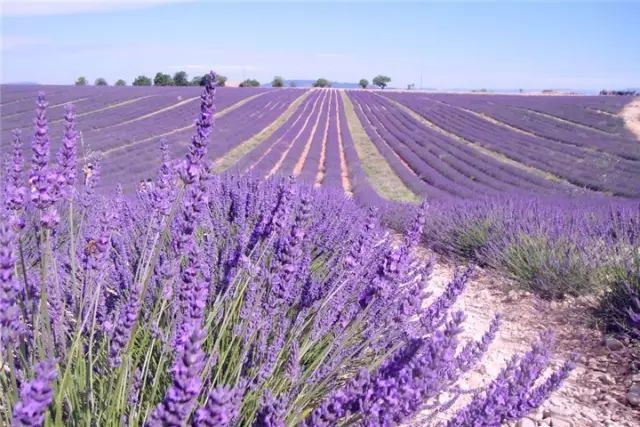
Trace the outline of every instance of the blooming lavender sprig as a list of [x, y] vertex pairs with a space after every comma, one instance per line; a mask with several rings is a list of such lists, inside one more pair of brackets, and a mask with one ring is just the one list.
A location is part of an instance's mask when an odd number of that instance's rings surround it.
[[201, 348], [205, 335], [201, 329], [195, 327], [184, 331], [188, 336], [184, 350], [176, 355], [172, 368], [172, 382], [163, 399], [156, 407], [145, 424], [149, 427], [180, 427], [184, 425], [192, 411], [196, 399], [200, 392], [202, 384], [200, 376], [204, 363], [205, 355]]
[[48, 133], [48, 123], [46, 115], [46, 111], [48, 104], [44, 92], [38, 92], [36, 115], [34, 122], [35, 126], [34, 136], [32, 142], [31, 179], [44, 172], [48, 164], [49, 159], [50, 141]]
[[19, 229], [24, 228], [24, 218], [22, 218], [22, 212], [25, 206], [26, 192], [22, 176], [24, 167], [24, 162], [22, 148], [21, 131], [17, 129], [13, 131], [12, 157], [8, 165], [6, 173], [5, 192], [5, 205], [12, 213], [12, 219]]
[[46, 228], [53, 228], [59, 221], [59, 216], [54, 204], [57, 200], [60, 192], [60, 188], [64, 183], [64, 177], [48, 165], [50, 153], [50, 142], [48, 132], [48, 125], [46, 115], [46, 109], [48, 104], [45, 99], [44, 93], [40, 93], [38, 97], [35, 124], [34, 136], [32, 142], [32, 154], [31, 171], [29, 179], [31, 187], [31, 200], [34, 204], [41, 212], [41, 216], [40, 221], [42, 226]]
[[141, 291], [139, 286], [135, 286], [126, 302], [123, 306], [119, 314], [111, 340], [111, 345], [109, 355], [110, 363], [112, 367], [119, 367], [122, 361], [121, 353], [124, 348], [128, 345], [132, 331], [138, 319], [140, 308]]
[[64, 179], [64, 185], [62, 191], [65, 197], [69, 198], [74, 187], [77, 174], [77, 143], [79, 135], [75, 128], [75, 112], [73, 104], [67, 104], [65, 107], [64, 125], [65, 127], [61, 146], [58, 155], [58, 162], [61, 169], [60, 173]]
[[207, 79], [204, 91], [201, 96], [200, 114], [196, 123], [196, 131], [191, 140], [191, 144], [186, 159], [182, 177], [185, 182], [189, 184], [193, 183], [199, 179], [203, 171], [203, 161], [206, 156], [211, 132], [214, 124], [215, 105], [214, 104], [216, 88], [216, 73], [210, 72]]
[[9, 221], [3, 220], [0, 223], [0, 337], [3, 348], [10, 349], [10, 343], [16, 339], [24, 327], [19, 317], [20, 311], [18, 301], [21, 296], [22, 288], [19, 281], [14, 277], [15, 266], [14, 241], [15, 237], [10, 225]]
[[53, 393], [52, 384], [57, 375], [55, 364], [52, 360], [41, 362], [35, 366], [35, 378], [23, 385], [20, 391], [20, 398], [13, 408], [13, 426], [41, 426], [44, 421], [44, 414], [53, 398]]
[[252, 425], [254, 427], [285, 427], [284, 416], [284, 409], [280, 400], [274, 397], [270, 391], [266, 390], [263, 396], [260, 408]]
[[560, 383], [574, 367], [573, 358], [564, 364], [562, 368], [550, 376], [549, 379], [536, 388], [532, 387], [549, 363], [552, 336], [551, 332], [544, 332], [538, 342], [534, 344], [531, 350], [521, 357], [514, 356], [507, 364], [485, 391], [479, 392], [468, 405], [457, 412], [447, 425], [451, 427], [471, 423], [480, 423], [484, 425], [500, 425], [505, 421], [518, 419], [530, 412], [540, 405], [544, 400]]
[[241, 388], [231, 388], [223, 386], [219, 386], [210, 391], [207, 398], [206, 404], [197, 410], [193, 424], [194, 427], [225, 427], [230, 425], [237, 416], [239, 411], [242, 397]]

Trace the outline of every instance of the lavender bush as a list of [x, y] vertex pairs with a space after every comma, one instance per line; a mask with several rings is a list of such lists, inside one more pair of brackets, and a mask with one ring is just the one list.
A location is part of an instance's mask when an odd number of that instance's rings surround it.
[[[154, 181], [130, 198], [118, 190], [105, 197], [94, 193], [99, 164], [85, 165], [83, 183], [77, 183], [77, 139], [72, 108], [67, 109], [65, 130], [58, 164], [51, 163], [45, 96], [39, 95], [31, 168], [27, 181], [18, 134], [4, 180], [0, 233], [0, 303], [2, 350], [0, 354], [0, 425], [126, 425], [173, 426], [246, 425], [263, 426], [396, 425], [420, 413], [429, 417], [451, 406], [463, 392], [456, 380], [475, 366], [496, 334], [498, 318], [479, 342], [461, 342], [459, 337], [465, 314], [450, 310], [472, 271], [461, 271], [438, 299], [423, 308], [424, 289], [431, 262], [413, 255], [425, 222], [426, 206], [422, 206], [400, 244], [392, 244], [373, 211], [362, 210], [340, 193], [313, 190], [283, 178], [259, 182], [248, 177], [214, 176], [207, 160], [216, 88], [209, 82], [201, 97], [201, 107], [189, 152], [182, 162], [172, 162], [163, 143], [163, 162]], [[570, 371], [571, 361], [543, 380], [549, 361], [550, 336], [545, 334], [527, 355], [514, 359], [486, 390], [476, 390], [473, 399], [461, 408], [450, 425], [493, 425], [522, 416], [539, 405]], [[452, 397], [444, 406], [438, 402], [442, 392]]]
[[640, 210], [637, 202], [608, 201], [597, 199], [575, 200], [534, 198], [495, 198], [478, 201], [450, 202], [432, 202], [424, 232], [424, 241], [436, 251], [466, 259], [504, 271], [527, 289], [547, 298], [561, 298], [566, 295], [578, 295], [603, 291], [616, 286], [621, 276], [633, 275], [633, 260], [640, 250]]

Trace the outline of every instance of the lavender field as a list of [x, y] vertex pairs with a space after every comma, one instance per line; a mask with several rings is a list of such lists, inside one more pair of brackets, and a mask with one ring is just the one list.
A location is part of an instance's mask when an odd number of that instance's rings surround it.
[[[613, 379], [610, 389], [624, 407], [593, 413], [579, 393], [598, 372], [580, 351], [593, 355], [593, 337], [580, 350], [572, 340], [585, 331], [601, 331], [626, 349], [611, 357], [627, 361], [639, 356], [640, 318], [640, 138], [629, 131], [619, 113], [632, 99], [624, 96], [518, 96], [323, 89], [217, 88], [212, 76], [205, 87], [88, 87], [3, 85], [0, 89], [2, 200], [0, 233], [1, 425], [291, 426], [390, 425], [502, 426], [539, 415], [553, 425], [581, 425], [592, 417], [634, 417], [635, 386]], [[495, 298], [475, 287], [487, 274], [496, 274], [510, 301], [526, 301], [516, 317], [488, 314], [458, 311], [466, 287], [481, 305]], [[504, 337], [524, 327], [525, 316], [536, 317], [540, 304], [568, 304], [579, 308], [582, 323], [569, 333], [562, 313], [549, 313], [550, 321], [522, 336], [515, 350]], [[513, 356], [494, 370], [496, 344]], [[570, 421], [559, 405], [586, 407]], [[445, 274], [440, 270], [446, 262], [466, 265]], [[483, 376], [482, 384], [470, 385], [474, 374]]]

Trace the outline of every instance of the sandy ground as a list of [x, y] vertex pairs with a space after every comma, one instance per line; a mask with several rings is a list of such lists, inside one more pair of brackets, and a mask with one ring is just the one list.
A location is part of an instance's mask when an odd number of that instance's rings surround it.
[[[467, 316], [463, 338], [481, 338], [496, 312], [502, 314], [502, 324], [495, 340], [479, 366], [462, 380], [464, 388], [473, 388], [487, 383], [498, 373], [513, 354], [525, 352], [543, 330], [552, 329], [556, 335], [556, 351], [553, 362], [558, 367], [571, 353], [580, 352], [577, 366], [562, 388], [555, 392], [543, 407], [526, 419], [518, 422], [514, 426], [572, 426], [577, 427], [600, 426], [637, 426], [640, 419], [640, 407], [633, 408], [627, 401], [627, 391], [633, 383], [640, 383], [640, 350], [621, 338], [617, 342], [621, 348], [613, 350], [606, 346], [602, 335], [593, 326], [589, 312], [595, 305], [595, 301], [584, 298], [555, 302], [544, 301], [527, 292], [515, 290], [519, 289], [507, 280], [493, 272], [477, 268], [475, 275], [457, 302], [455, 308], [464, 310]], [[437, 296], [454, 275], [455, 267], [445, 261], [439, 259], [427, 288]], [[455, 408], [463, 405], [464, 399], [449, 411], [439, 415], [437, 420], [446, 420]], [[427, 422], [418, 418], [411, 426], [434, 425], [433, 421]]]
[[635, 98], [633, 101], [626, 105], [620, 114], [623, 118], [625, 122], [627, 128], [640, 140], [640, 98]]

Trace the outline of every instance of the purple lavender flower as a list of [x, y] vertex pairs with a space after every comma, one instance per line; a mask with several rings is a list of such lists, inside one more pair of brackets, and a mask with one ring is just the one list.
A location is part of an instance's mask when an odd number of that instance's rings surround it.
[[204, 91], [201, 96], [201, 103], [200, 114], [196, 123], [196, 131], [191, 140], [191, 144], [186, 159], [183, 172], [182, 177], [185, 182], [190, 184], [196, 182], [201, 176], [203, 167], [202, 163], [206, 155], [209, 142], [210, 134], [214, 124], [214, 117], [215, 107], [214, 103], [216, 88], [216, 77], [214, 73], [210, 71]]
[[4, 348], [9, 349], [10, 343], [16, 339], [24, 327], [19, 317], [20, 311], [18, 302], [22, 289], [19, 282], [14, 276], [15, 265], [14, 244], [14, 236], [9, 221], [2, 220], [0, 223], [0, 338]]
[[211, 390], [208, 395], [205, 405], [196, 411], [195, 419], [193, 423], [193, 427], [225, 427], [230, 425], [238, 414], [240, 408], [242, 396], [241, 389], [239, 388], [232, 389], [224, 386], [220, 386]]
[[120, 366], [122, 361], [120, 352], [128, 345], [133, 328], [137, 321], [140, 309], [140, 292], [139, 287], [136, 287], [131, 294], [119, 313], [118, 319], [111, 340], [111, 346], [109, 355], [111, 366], [116, 367]]
[[77, 146], [78, 134], [75, 129], [75, 114], [73, 104], [67, 104], [65, 107], [65, 114], [64, 118], [65, 124], [65, 128], [62, 143], [58, 155], [58, 160], [61, 170], [61, 174], [64, 179], [63, 193], [67, 198], [70, 197], [75, 183], [77, 172], [76, 170], [77, 166]]
[[56, 370], [55, 363], [51, 360], [38, 363], [35, 367], [35, 378], [23, 385], [20, 391], [20, 398], [13, 408], [13, 419], [12, 424], [15, 426], [41, 426], [44, 421], [44, 414], [53, 398], [53, 393], [52, 384], [57, 375]]
[[24, 226], [24, 219], [20, 216], [24, 209], [26, 196], [26, 189], [23, 184], [22, 177], [24, 162], [22, 151], [21, 131], [17, 129], [13, 131], [13, 153], [12, 158], [8, 165], [6, 173], [5, 192], [5, 200], [6, 206], [12, 213], [12, 218], [21, 230]]
[[200, 347], [206, 335], [198, 328], [188, 328], [183, 332], [188, 336], [184, 350], [177, 353], [172, 368], [172, 374], [173, 380], [163, 399], [156, 407], [145, 424], [149, 427], [182, 427], [190, 415], [202, 385], [200, 377], [204, 362], [205, 356]]
[[282, 408], [282, 402], [274, 397], [269, 390], [266, 390], [263, 396], [261, 406], [252, 425], [254, 427], [285, 427], [284, 416], [284, 408]]

